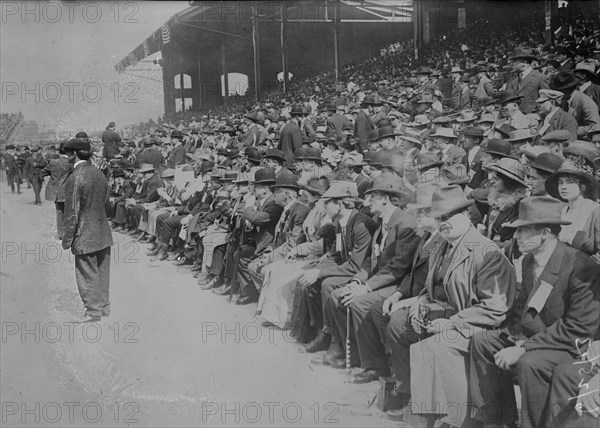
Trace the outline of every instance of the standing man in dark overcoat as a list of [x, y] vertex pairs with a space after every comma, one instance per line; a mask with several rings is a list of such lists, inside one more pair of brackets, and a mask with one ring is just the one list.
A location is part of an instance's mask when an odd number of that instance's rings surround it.
[[109, 290], [110, 257], [113, 241], [106, 211], [109, 199], [109, 187], [104, 175], [88, 161], [93, 153], [89, 139], [73, 139], [65, 144], [64, 148], [69, 160], [73, 165], [73, 171], [65, 181], [65, 202], [64, 233], [62, 245], [65, 250], [70, 248], [75, 257], [76, 279], [79, 293], [85, 308], [85, 315], [79, 322], [92, 322], [99, 321], [110, 314]]

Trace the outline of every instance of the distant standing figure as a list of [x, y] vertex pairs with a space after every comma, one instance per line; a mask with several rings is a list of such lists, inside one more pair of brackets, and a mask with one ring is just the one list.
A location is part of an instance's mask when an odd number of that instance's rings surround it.
[[114, 158], [119, 151], [118, 147], [121, 142], [121, 138], [115, 130], [116, 126], [115, 122], [110, 122], [106, 129], [102, 134], [102, 141], [104, 145], [103, 151], [103, 155], [108, 161]]
[[64, 150], [73, 166], [73, 171], [65, 181], [65, 201], [64, 232], [62, 245], [65, 250], [70, 248], [75, 257], [76, 279], [79, 293], [85, 308], [85, 316], [78, 322], [94, 322], [109, 315], [110, 311], [109, 293], [110, 247], [113, 243], [110, 226], [106, 214], [109, 198], [109, 186], [103, 174], [88, 161], [93, 153], [89, 140], [75, 138], [65, 144]]

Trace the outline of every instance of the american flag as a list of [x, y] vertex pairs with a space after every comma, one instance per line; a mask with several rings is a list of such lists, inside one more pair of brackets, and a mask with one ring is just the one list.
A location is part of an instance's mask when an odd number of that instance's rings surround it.
[[168, 26], [167, 25], [163, 25], [162, 28], [162, 41], [163, 45], [166, 44], [168, 44], [170, 41], [170, 31]]

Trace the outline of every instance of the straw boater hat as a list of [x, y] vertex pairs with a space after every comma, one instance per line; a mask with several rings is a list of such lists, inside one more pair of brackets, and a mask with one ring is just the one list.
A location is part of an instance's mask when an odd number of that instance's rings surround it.
[[453, 128], [441, 127], [437, 127], [433, 135], [431, 135], [432, 138], [439, 137], [444, 137], [453, 139], [457, 139], [458, 137], [455, 133]]
[[154, 172], [155, 168], [154, 167], [152, 164], [144, 163], [143, 163], [140, 167], [138, 171], [140, 173], [150, 172]]
[[568, 225], [572, 223], [561, 219], [561, 215], [563, 203], [554, 198], [546, 196], [532, 196], [534, 197], [525, 198], [520, 201], [519, 206], [518, 217], [510, 222], [501, 224], [505, 227], [515, 228], [532, 225], [543, 224]]

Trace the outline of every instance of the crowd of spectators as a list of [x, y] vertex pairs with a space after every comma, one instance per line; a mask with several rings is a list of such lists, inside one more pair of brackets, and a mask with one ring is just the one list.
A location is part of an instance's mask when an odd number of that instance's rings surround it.
[[[600, 270], [600, 80], [600, 25], [597, 1], [583, 14], [565, 14], [550, 46], [543, 43], [543, 23], [538, 16], [507, 23], [474, 22], [465, 29], [432, 40], [425, 53], [428, 65], [416, 67], [410, 42], [398, 42], [383, 49], [377, 57], [348, 64], [341, 70], [339, 82], [331, 72], [290, 84], [287, 95], [275, 89], [256, 103], [244, 103], [141, 124], [122, 140], [112, 121], [95, 148], [94, 164], [105, 173], [111, 187], [107, 209], [114, 231], [146, 244], [151, 262], [188, 266], [202, 289], [220, 295], [237, 305], [256, 305], [255, 315], [261, 324], [289, 330], [301, 352], [313, 354], [312, 363], [351, 370], [348, 381], [358, 384], [381, 380], [378, 403], [389, 418], [418, 426], [507, 426], [536, 427], [594, 427], [598, 425]], [[515, 400], [514, 383], [521, 388], [520, 404]], [[18, 153], [10, 146], [5, 162]], [[52, 178], [52, 159], [46, 169]]]
[[23, 116], [21, 112], [9, 114], [10, 113], [0, 113], [0, 145], [5, 143], [6, 141], [11, 135], [15, 129], [19, 122], [23, 120]]

